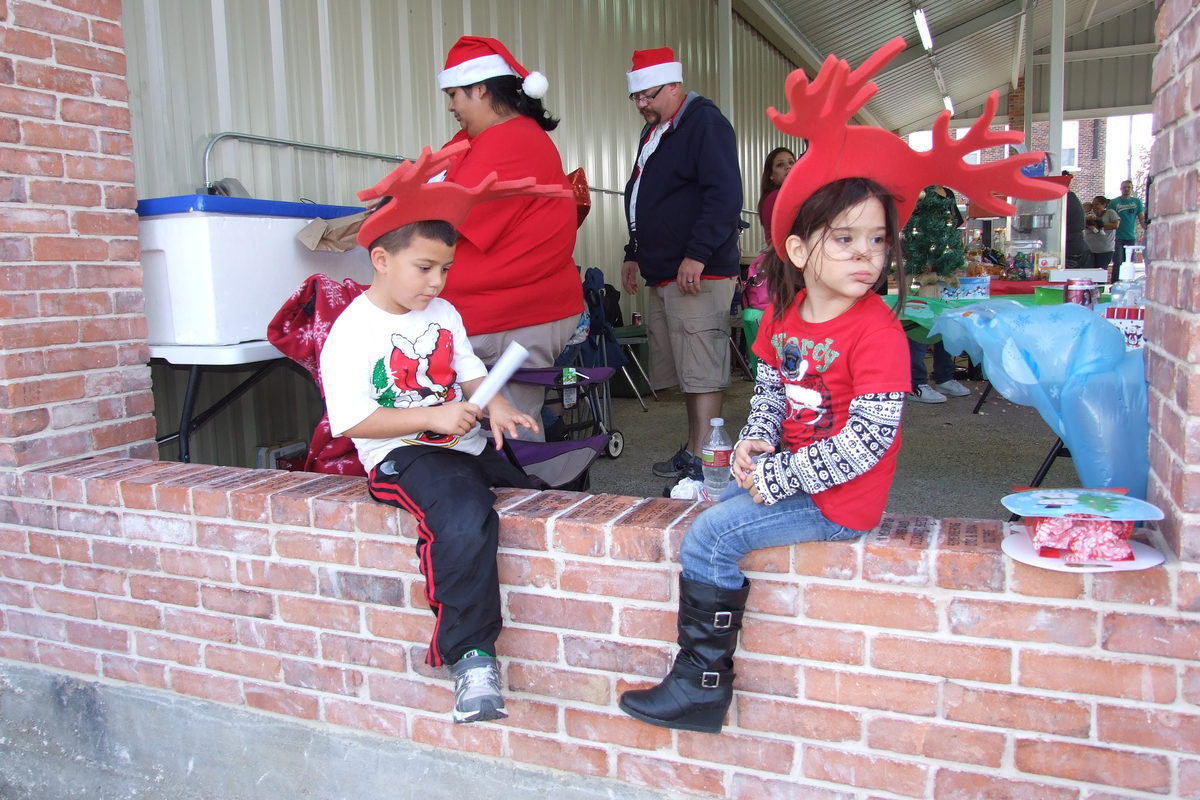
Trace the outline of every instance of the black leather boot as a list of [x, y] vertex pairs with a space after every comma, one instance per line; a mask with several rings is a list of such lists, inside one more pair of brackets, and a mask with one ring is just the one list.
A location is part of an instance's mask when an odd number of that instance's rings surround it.
[[719, 733], [732, 698], [734, 674], [733, 659], [750, 585], [748, 581], [738, 590], [728, 590], [681, 578], [678, 623], [678, 643], [680, 648], [671, 671], [658, 686], [649, 689], [627, 691], [620, 697], [619, 706], [624, 712], [639, 720], [662, 727], [710, 733]]

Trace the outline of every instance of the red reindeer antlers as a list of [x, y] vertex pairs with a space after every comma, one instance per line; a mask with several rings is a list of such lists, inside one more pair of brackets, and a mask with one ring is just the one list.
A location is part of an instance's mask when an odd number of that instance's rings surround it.
[[773, 107], [767, 109], [767, 114], [779, 131], [810, 140], [833, 127], [843, 127], [878, 91], [877, 85], [869, 81], [893, 58], [906, 47], [903, 38], [897, 37], [883, 46], [852, 72], [848, 63], [832, 54], [827, 57], [811, 85], [803, 70], [795, 70], [786, 78], [785, 91], [791, 107], [789, 113], [783, 115]]
[[513, 196], [573, 197], [572, 189], [564, 185], [538, 185], [533, 177], [501, 182], [495, 172], [489, 174], [473, 188], [436, 179], [437, 175], [446, 169], [454, 159], [469, 148], [469, 142], [462, 141], [447, 146], [434, 153], [427, 145], [415, 161], [402, 163], [375, 185], [358, 192], [359, 199], [366, 201], [389, 197], [388, 201], [367, 216], [357, 236], [360, 245], [368, 247], [380, 236], [395, 229], [419, 220], [444, 220], [458, 227], [476, 204]]
[[1035, 200], [1050, 200], [1065, 194], [1065, 187], [1024, 176], [1019, 168], [1042, 160], [1042, 153], [1025, 153], [987, 164], [971, 165], [962, 160], [967, 154], [991, 146], [1021, 142], [1021, 132], [988, 130], [999, 102], [996, 91], [990, 95], [983, 115], [962, 139], [952, 139], [949, 132], [950, 111], [938, 116], [933, 129], [933, 149], [918, 154], [896, 135], [877, 127], [849, 125], [850, 120], [879, 89], [871, 79], [906, 46], [899, 36], [882, 46], [854, 71], [846, 61], [830, 55], [811, 84], [802, 69], [792, 72], [784, 85], [790, 108], [786, 114], [769, 107], [767, 114], [779, 131], [806, 139], [809, 147], [786, 179], [775, 204], [771, 229], [777, 254], [786, 260], [783, 243], [801, 206], [813, 192], [832, 181], [853, 177], [869, 178], [883, 185], [895, 198], [901, 222], [907, 220], [923, 187], [940, 183], [956, 189], [989, 212], [1005, 215], [1013, 213], [1016, 207], [994, 192]]

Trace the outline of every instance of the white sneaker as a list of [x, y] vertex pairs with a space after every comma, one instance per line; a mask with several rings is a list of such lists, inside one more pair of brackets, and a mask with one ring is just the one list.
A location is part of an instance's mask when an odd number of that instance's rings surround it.
[[931, 404], [943, 403], [947, 401], [946, 396], [935, 390], [929, 384], [922, 384], [918, 386], [916, 391], [908, 394], [909, 399], [917, 402]]
[[500, 690], [500, 678], [497, 660], [489, 655], [468, 655], [449, 667], [455, 679], [455, 704], [452, 716], [454, 723], [466, 723], [502, 719], [508, 716]]
[[956, 380], [951, 380], [937, 384], [936, 391], [948, 397], [962, 397], [971, 395], [971, 391]]

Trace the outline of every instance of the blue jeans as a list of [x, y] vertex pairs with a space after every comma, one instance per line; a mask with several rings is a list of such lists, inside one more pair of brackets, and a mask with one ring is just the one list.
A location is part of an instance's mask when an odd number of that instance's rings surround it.
[[730, 483], [720, 495], [720, 502], [699, 515], [686, 534], [681, 547], [682, 572], [685, 578], [723, 589], [739, 589], [745, 584], [745, 577], [739, 567], [739, 561], [753, 550], [805, 542], [849, 540], [860, 536], [865, 532], [850, 529], [828, 520], [818, 508], [810, 495], [800, 492], [769, 506], [754, 502], [747, 490]]
[[[913, 392], [920, 385], [929, 383], [929, 376], [925, 361], [926, 353], [929, 345], [909, 339], [908, 343], [910, 353], [912, 386]], [[945, 348], [940, 340], [933, 345], [933, 382], [938, 383], [944, 383], [953, 379], [955, 372], [955, 366], [954, 359]]]

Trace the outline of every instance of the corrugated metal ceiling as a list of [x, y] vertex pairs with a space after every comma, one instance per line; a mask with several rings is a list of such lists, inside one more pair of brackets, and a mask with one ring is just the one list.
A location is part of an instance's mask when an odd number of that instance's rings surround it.
[[[866, 108], [866, 121], [904, 133], [929, 126], [943, 107], [943, 94], [935, 75], [935, 63], [958, 113], [981, 106], [990, 90], [1001, 93], [1000, 116], [1005, 114], [1005, 99], [1014, 79], [1025, 72], [1025, 16], [1032, 15], [1032, 52], [1049, 52], [1053, 0], [776, 0], [735, 0], [734, 8], [758, 27], [777, 48], [812, 73], [819, 59], [832, 52], [856, 66], [881, 45], [898, 34], [911, 43], [876, 80], [881, 90]], [[1116, 113], [1150, 109], [1150, 89], [1146, 55], [1154, 53], [1153, 0], [1065, 0], [1068, 81], [1064, 104], [1069, 118], [1085, 118], [1090, 110]], [[1073, 95], [1070, 73], [1098, 61], [1107, 62], [1104, 69], [1130, 75], [1140, 91], [1107, 96], [1104, 91]], [[1097, 37], [1085, 35], [1124, 15], [1128, 15], [1125, 38], [1110, 56], [1092, 44]], [[935, 41], [932, 56], [922, 48], [912, 14], [915, 7], [924, 8]], [[1044, 94], [1033, 87], [1033, 115], [1044, 111], [1035, 100]], [[1044, 70], [1033, 70], [1031, 80], [1044, 80]]]

